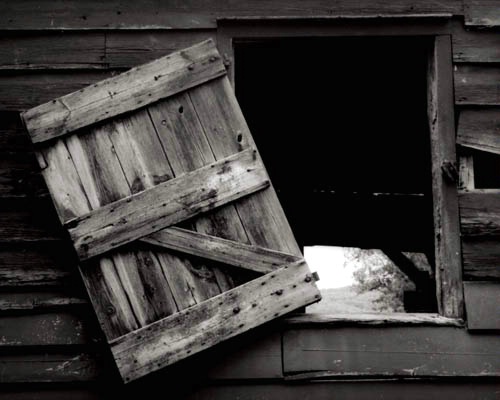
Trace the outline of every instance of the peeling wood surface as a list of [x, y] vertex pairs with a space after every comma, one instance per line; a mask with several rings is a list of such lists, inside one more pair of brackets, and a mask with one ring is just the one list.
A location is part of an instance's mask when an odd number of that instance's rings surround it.
[[462, 328], [452, 327], [371, 327], [367, 326], [358, 328], [350, 327], [314, 328], [310, 327], [285, 331], [283, 339], [284, 369], [285, 374], [295, 374], [316, 371], [328, 371], [331, 377], [354, 376], [360, 377], [378, 375], [395, 377], [456, 376], [468, 375], [475, 376], [498, 376], [500, 371], [499, 343], [500, 339], [497, 335], [484, 335], [480, 344]]
[[194, 354], [213, 345], [294, 310], [304, 305], [319, 301], [320, 295], [309, 272], [307, 265], [304, 261], [291, 264], [210, 299], [192, 308], [182, 311], [139, 330], [120, 337], [111, 343], [111, 348], [123, 378], [127, 382], [135, 379], [184, 358], [186, 354]]
[[460, 111], [458, 125], [457, 140], [457, 144], [467, 147], [498, 154], [500, 154], [500, 109], [494, 108], [489, 109], [465, 109]]
[[171, 54], [147, 64], [133, 68], [126, 73], [103, 81], [79, 91], [75, 92], [28, 110], [22, 115], [33, 142], [36, 143], [56, 137], [72, 131], [146, 105], [212, 79], [226, 72], [211, 39], [190, 48]]
[[455, 96], [455, 101], [457, 105], [500, 105], [500, 67], [494, 64], [478, 65], [456, 64], [454, 68]]
[[469, 330], [500, 330], [500, 315], [499, 311], [500, 299], [500, 283], [496, 282], [464, 282], [464, 291], [466, 304], [467, 320], [467, 326]]

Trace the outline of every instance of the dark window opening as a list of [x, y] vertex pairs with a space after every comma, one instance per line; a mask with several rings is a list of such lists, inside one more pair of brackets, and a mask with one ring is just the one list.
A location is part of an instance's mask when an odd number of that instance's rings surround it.
[[500, 188], [500, 155], [476, 150], [469, 150], [473, 158], [474, 180], [474, 187], [477, 189], [496, 189]]
[[[352, 249], [379, 249], [411, 283], [400, 292], [404, 310], [436, 312], [435, 284], [433, 276], [434, 250], [431, 161], [427, 113], [427, 65], [430, 43], [426, 38], [373, 37], [367, 38], [313, 38], [242, 41], [235, 44], [235, 80], [236, 94], [299, 244], [311, 252], [314, 246], [332, 246], [350, 248], [346, 252], [359, 258], [366, 258], [365, 265], [370, 265], [370, 252]], [[427, 261], [417, 262], [412, 257]]]

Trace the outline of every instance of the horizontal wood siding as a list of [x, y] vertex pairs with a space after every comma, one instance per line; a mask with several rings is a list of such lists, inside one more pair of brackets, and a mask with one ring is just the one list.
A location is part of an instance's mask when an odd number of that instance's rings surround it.
[[[261, 16], [268, 19], [279, 16], [293, 19], [312, 16], [326, 19], [357, 16], [451, 13], [457, 16], [450, 27], [443, 25], [443, 34], [452, 33], [456, 112], [458, 117], [458, 153], [469, 148], [499, 154], [500, 105], [499, 90], [500, 35], [496, 29], [475, 29], [499, 26], [498, 0], [469, 0], [325, 1], [222, 2], [211, 0], [203, 2], [111, 1], [106, 2], [21, 0], [0, 6], [0, 216], [0, 368], [1, 374], [0, 399], [98, 399], [125, 396], [109, 354], [101, 346], [102, 337], [83, 288], [76, 261], [67, 238], [62, 232], [35, 159], [30, 141], [20, 121], [19, 112], [79, 89], [134, 66], [155, 59], [208, 38], [217, 39], [217, 18]], [[371, 399], [381, 397], [389, 399], [493, 399], [498, 397], [498, 384], [489, 377], [500, 374], [497, 337], [483, 330], [499, 327], [497, 319], [491, 317], [498, 305], [497, 283], [500, 279], [500, 233], [496, 195], [485, 193], [470, 193], [460, 196], [464, 280], [465, 294], [468, 329], [483, 329], [469, 335], [462, 328], [425, 326], [384, 328], [334, 325], [330, 328], [300, 326], [281, 328], [277, 325], [254, 330], [193, 358], [190, 362], [126, 389], [138, 397], [153, 394], [168, 381], [180, 398], [199, 399], [331, 399]], [[196, 376], [192, 389], [181, 389], [175, 380], [182, 373]], [[401, 378], [420, 379], [400, 382], [379, 380], [387, 372], [399, 374]], [[409, 31], [401, 18], [397, 34], [419, 33], [415, 23]], [[370, 380], [336, 381], [339, 375], [351, 374], [350, 379], [361, 376]], [[320, 36], [333, 31], [323, 21], [316, 30]], [[281, 28], [294, 35], [293, 22], [280, 23]], [[334, 381], [309, 383], [315, 374]], [[363, 21], [355, 34], [371, 33]]]

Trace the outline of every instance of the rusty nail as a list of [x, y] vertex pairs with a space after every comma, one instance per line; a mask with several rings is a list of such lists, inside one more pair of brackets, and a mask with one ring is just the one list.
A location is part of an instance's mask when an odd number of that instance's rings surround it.
[[279, 289], [275, 291], [275, 294], [278, 295], [278, 296], [283, 294], [283, 289]]
[[306, 275], [305, 280], [305, 282], [311, 282], [312, 278], [311, 275], [307, 274], [309, 275]]
[[106, 309], [106, 313], [109, 315], [113, 314], [115, 312], [115, 308], [112, 306], [108, 306]]
[[240, 308], [239, 307], [235, 307], [234, 309], [233, 307], [233, 313], [236, 314], [240, 312]]

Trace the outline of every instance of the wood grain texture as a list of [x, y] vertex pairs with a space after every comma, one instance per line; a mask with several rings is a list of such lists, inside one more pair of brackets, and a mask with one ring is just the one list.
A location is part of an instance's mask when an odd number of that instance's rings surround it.
[[160, 184], [152, 188], [108, 204], [98, 209], [66, 222], [69, 231], [80, 259], [84, 260], [118, 247], [156, 231], [227, 203], [267, 187], [269, 183], [267, 175], [257, 159], [255, 151], [250, 149], [187, 174]]
[[324, 371], [330, 376], [355, 376], [359, 377], [378, 376], [402, 377], [447, 376], [498, 376], [500, 369], [498, 353], [499, 337], [494, 335], [483, 336], [480, 340], [476, 340], [463, 329], [455, 327], [427, 327], [423, 326], [391, 327], [365, 327], [304, 328], [285, 331], [283, 339], [284, 369], [285, 374], [299, 374], [316, 371]]
[[40, 313], [25, 315], [0, 316], [0, 348], [10, 347], [39, 346], [67, 346], [89, 344], [96, 336], [91, 324], [85, 322], [85, 318], [90, 316], [88, 313], [80, 314], [65, 312], [54, 312], [52, 313]]
[[476, 381], [466, 383], [438, 381], [440, 382], [420, 381], [398, 382], [386, 380], [370, 381], [353, 380], [349, 381], [308, 382], [306, 378], [305, 382], [283, 383], [279, 382], [273, 383], [252, 383], [216, 385], [205, 386], [186, 396], [186, 400], [203, 400], [207, 399], [230, 400], [236, 398], [240, 400], [271, 400], [279, 398], [283, 399], [296, 400], [312, 399], [317, 400], [348, 400], [352, 399], [363, 400], [370, 400], [377, 398], [388, 400], [397, 400], [401, 399], [414, 400], [440, 400], [444, 398], [452, 398], [458, 400], [474, 400], [478, 399], [493, 400], [498, 396], [497, 383]]
[[372, 1], [366, 0], [354, 2], [347, 0], [341, 0], [334, 3], [324, 0], [314, 0], [305, 4], [299, 1], [282, 0], [270, 2], [251, 1], [230, 3], [213, 0], [201, 4], [195, 1], [185, 1], [181, 3], [159, 2], [152, 0], [145, 0], [135, 3], [125, 3], [115, 0], [97, 4], [73, 1], [43, 5], [31, 0], [24, 0], [19, 4], [7, 4], [0, 22], [0, 29], [80, 29], [176, 29], [199, 28], [215, 28], [217, 17], [254, 15], [263, 16], [313, 16], [366, 15], [395, 14], [449, 13], [462, 15], [462, 3], [458, 0], [443, 0], [438, 3], [428, 0], [413, 1], [409, 0], [385, 1]]
[[459, 157], [459, 188], [463, 190], [474, 190], [475, 186], [474, 173], [474, 161], [472, 155], [463, 155]]
[[428, 115], [431, 146], [432, 170], [432, 188], [433, 196], [436, 267], [436, 288], [439, 313], [446, 317], [461, 318], [463, 314], [463, 299], [460, 239], [459, 214], [456, 183], [445, 178], [442, 173], [442, 167], [444, 163], [449, 162], [456, 164], [454, 111], [451, 54], [451, 41], [450, 36], [435, 36], [434, 47], [429, 64], [428, 101]]
[[500, 105], [500, 67], [493, 64], [474, 65], [462, 64], [456, 64], [454, 68], [455, 96], [455, 101], [457, 105]]
[[467, 326], [469, 330], [500, 330], [500, 314], [498, 309], [500, 302], [500, 284], [497, 282], [464, 282], [464, 290], [467, 318]]
[[89, 85], [110, 77], [117, 72], [112, 70], [66, 71], [48, 71], [41, 70], [37, 71], [17, 71], [7, 74], [0, 74], [0, 111], [12, 111], [19, 112], [37, 106], [50, 100], [84, 88]]
[[39, 172], [34, 155], [27, 152], [4, 152], [0, 151], [0, 198], [11, 198], [36, 197], [46, 195], [47, 193], [42, 177]]
[[106, 119], [110, 118], [146, 105], [212, 79], [225, 73], [224, 67], [212, 41], [208, 40], [190, 48], [171, 54], [147, 64], [132, 69], [127, 72], [36, 107], [23, 113], [22, 117], [34, 143], [41, 142]]
[[486, 109], [464, 109], [460, 111], [458, 124], [457, 143], [463, 146], [493, 153], [500, 154], [500, 109], [494, 108]]
[[464, 273], [465, 280], [500, 280], [500, 237], [495, 237], [487, 238], [479, 236], [478, 238], [468, 237], [462, 237], [462, 250]]
[[269, 273], [283, 265], [299, 260], [298, 257], [258, 246], [254, 246], [239, 242], [225, 239], [180, 228], [172, 227], [155, 233], [141, 239], [144, 242], [166, 248], [190, 254], [207, 259], [242, 268], [261, 273]]
[[0, 357], [0, 371], [2, 371], [2, 383], [18, 384], [33, 383], [55, 383], [86, 382], [96, 380], [100, 371], [99, 362], [94, 354], [79, 352], [62, 353], [54, 351], [47, 354], [31, 354], [27, 351], [26, 353], [21, 355], [15, 354], [8, 355], [3, 353]]
[[459, 194], [460, 216], [461, 231], [464, 236], [500, 236], [500, 196], [498, 191], [486, 192], [477, 190], [472, 192], [464, 192]]
[[70, 32], [64, 33], [59, 32], [49, 33], [39, 32], [35, 33], [31, 32], [24, 33], [15, 32], [11, 33], [4, 33], [0, 39], [0, 70], [41, 70], [64, 69], [94, 69], [110, 67], [105, 58], [105, 34], [101, 32], [74, 33]]
[[21, 292], [12, 292], [2, 293], [2, 296], [0, 300], [0, 311], [24, 311], [54, 309], [62, 309], [75, 308], [82, 305], [87, 305], [86, 299], [81, 296], [73, 296], [62, 291], [25, 291]]
[[307, 304], [319, 301], [320, 295], [304, 261], [291, 264], [206, 301], [201, 304], [168, 317], [144, 328], [123, 336], [111, 343], [111, 348], [123, 379], [127, 382], [138, 378], [187, 356], [196, 353], [213, 345]]
[[480, 31], [472, 29], [465, 29], [462, 22], [462, 20], [453, 25], [453, 33], [452, 37], [453, 45], [453, 60], [457, 63], [481, 63], [500, 62], [500, 39], [497, 32], [484, 31]]
[[500, 26], [500, 16], [498, 10], [498, 2], [495, 0], [465, 0], [464, 4], [465, 24], [470, 26], [479, 27], [495, 27]]

